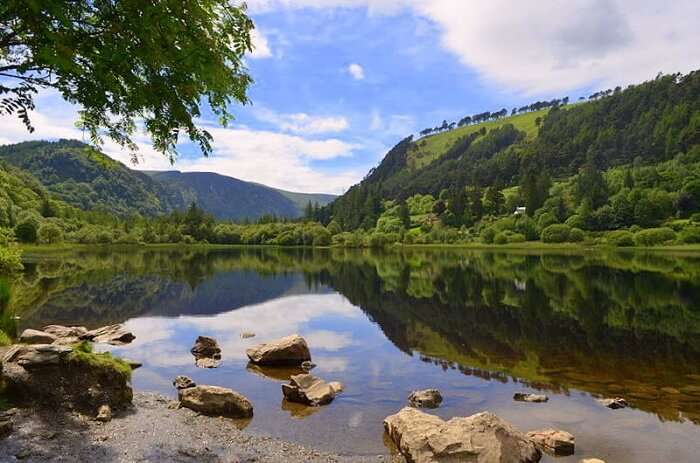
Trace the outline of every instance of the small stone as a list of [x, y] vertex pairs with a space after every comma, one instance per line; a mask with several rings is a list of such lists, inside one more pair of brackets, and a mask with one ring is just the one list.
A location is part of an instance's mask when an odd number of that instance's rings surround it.
[[520, 393], [515, 393], [513, 397], [515, 401], [538, 403], [548, 402], [548, 396], [542, 394]]
[[188, 388], [195, 387], [196, 383], [190, 378], [189, 377], [180, 375], [181, 376], [177, 376], [173, 382], [173, 386], [177, 389], [180, 390]]
[[205, 336], [199, 336], [196, 340], [191, 352], [195, 357], [205, 357], [220, 358], [221, 350], [216, 340], [213, 338]]
[[586, 458], [579, 460], [579, 463], [606, 463], [605, 461], [597, 458]]
[[97, 415], [95, 419], [100, 422], [107, 422], [111, 421], [112, 417], [112, 413], [111, 408], [107, 405], [103, 405], [99, 407]]
[[246, 339], [250, 338], [255, 337], [255, 333], [251, 332], [242, 332], [240, 336], [241, 338]]
[[438, 408], [443, 399], [440, 393], [437, 389], [427, 389], [414, 391], [408, 396], [408, 403], [414, 407], [423, 408]]
[[301, 368], [306, 371], [309, 371], [316, 367], [316, 364], [310, 361], [305, 361], [301, 363]]
[[222, 363], [220, 359], [211, 358], [207, 357], [202, 357], [204, 358], [199, 358], [195, 360], [195, 365], [200, 368], [218, 368], [221, 364]]
[[624, 398], [616, 397], [615, 398], [611, 398], [597, 399], [600, 404], [611, 409], [619, 409], [625, 408], [629, 405]]
[[574, 454], [575, 444], [575, 439], [573, 435], [565, 431], [550, 429], [546, 429], [544, 430], [540, 430], [528, 432], [527, 435], [535, 444], [547, 452], [559, 456], [565, 456]]
[[307, 374], [291, 375], [290, 384], [282, 384], [282, 389], [285, 399], [291, 402], [297, 402], [312, 406], [318, 406], [330, 403], [335, 397], [335, 391], [329, 384], [317, 377]]

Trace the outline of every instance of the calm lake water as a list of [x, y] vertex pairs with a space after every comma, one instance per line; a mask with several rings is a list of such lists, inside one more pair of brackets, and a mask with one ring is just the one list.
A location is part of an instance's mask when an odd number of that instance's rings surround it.
[[[571, 461], [594, 456], [613, 462], [699, 461], [700, 441], [700, 257], [651, 253], [613, 253], [553, 254], [451, 250], [412, 250], [380, 254], [363, 251], [327, 250], [234, 249], [199, 251], [136, 249], [80, 251], [27, 256], [25, 275], [13, 284], [10, 310], [21, 316], [17, 330], [49, 324], [78, 324], [90, 327], [123, 322], [137, 337], [131, 345], [112, 349], [117, 354], [144, 362], [133, 378], [134, 389], [176, 395], [171, 383], [176, 374], [190, 376], [198, 383], [230, 387], [252, 399], [256, 416], [241, 427], [335, 452], [362, 454], [386, 453], [381, 420], [403, 407], [410, 390], [436, 386], [446, 398], [440, 408], [431, 412], [446, 418], [491, 410], [524, 431], [546, 427], [562, 428], [576, 435], [576, 456], [556, 460]], [[344, 382], [347, 391], [326, 407], [310, 408], [284, 403], [280, 386], [294, 371], [248, 367], [244, 350], [251, 345], [293, 333], [302, 334], [310, 344], [317, 377]], [[214, 336], [222, 347], [224, 364], [216, 370], [197, 369], [189, 351], [198, 335]], [[518, 391], [547, 393], [551, 400], [543, 405], [513, 402], [512, 395]], [[632, 407], [613, 411], [598, 404], [595, 397], [624, 396]], [[244, 330], [256, 333], [253, 339], [241, 339]]]

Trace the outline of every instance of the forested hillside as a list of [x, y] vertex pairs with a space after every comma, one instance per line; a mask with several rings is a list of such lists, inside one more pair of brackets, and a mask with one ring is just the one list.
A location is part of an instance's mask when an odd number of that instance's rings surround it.
[[25, 142], [14, 145], [0, 146], [0, 159], [29, 172], [46, 186], [49, 191], [66, 202], [84, 210], [99, 210], [107, 213], [124, 216], [136, 214], [153, 215], [161, 214], [177, 208], [185, 207], [184, 203], [173, 202], [162, 186], [145, 174], [133, 170], [80, 142], [72, 140], [62, 140], [57, 142]]
[[149, 216], [159, 216], [174, 211], [183, 211], [194, 202], [206, 212], [221, 220], [254, 220], [266, 215], [282, 218], [295, 218], [303, 215], [308, 202], [322, 206], [330, 202], [335, 197], [330, 195], [313, 195], [281, 191], [262, 185], [212, 173], [144, 172], [133, 170], [85, 144], [74, 140], [61, 140], [57, 142], [39, 141], [0, 146], [0, 159], [31, 174], [51, 193], [57, 198], [80, 209], [111, 214], [124, 218], [136, 215]]
[[[426, 242], [482, 239], [491, 243], [498, 234], [500, 242], [539, 239], [568, 240], [568, 233], [574, 228], [574, 239], [583, 239], [580, 233], [624, 230], [634, 234], [641, 228], [667, 227], [657, 233], [668, 242], [672, 233], [680, 232], [700, 219], [700, 181], [700, 71], [684, 75], [659, 75], [656, 79], [624, 89], [616, 88], [594, 94], [585, 102], [567, 106], [568, 99], [549, 102], [545, 108], [504, 118], [506, 111], [491, 114], [492, 120], [478, 124], [460, 122], [459, 129], [443, 121], [443, 132], [415, 140], [411, 136], [399, 142], [364, 180], [314, 216], [325, 223], [334, 220], [344, 230], [364, 229], [381, 233], [407, 234], [410, 241]], [[524, 215], [514, 214], [516, 207], [526, 207]], [[545, 228], [558, 224], [544, 235]], [[548, 236], [558, 230], [557, 237]]]

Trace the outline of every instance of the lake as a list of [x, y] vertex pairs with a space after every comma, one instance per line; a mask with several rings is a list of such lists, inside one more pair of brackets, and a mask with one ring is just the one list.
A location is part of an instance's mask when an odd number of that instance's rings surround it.
[[[11, 304], [2, 319], [7, 326], [10, 312], [21, 317], [14, 329], [39, 328], [47, 324], [73, 324], [91, 327], [123, 322], [137, 337], [131, 345], [111, 349], [115, 354], [144, 362], [132, 378], [136, 391], [157, 391], [174, 398], [173, 377], [186, 374], [199, 383], [230, 387], [246, 395], [255, 405], [255, 417], [240, 427], [340, 453], [371, 454], [387, 453], [381, 420], [403, 407], [410, 391], [434, 386], [443, 393], [444, 403], [432, 412], [446, 418], [491, 410], [524, 431], [547, 427], [563, 428], [576, 436], [576, 455], [556, 461], [576, 461], [584, 457], [599, 457], [611, 462], [654, 461], [698, 461], [700, 442], [700, 255], [601, 251], [574, 253], [417, 249], [380, 253], [366, 251], [256, 248], [202, 249], [110, 248], [26, 254], [25, 273], [12, 286]], [[347, 390], [328, 406], [311, 408], [284, 403], [280, 386], [294, 371], [249, 367], [244, 350], [251, 345], [297, 332], [307, 338], [316, 367], [312, 373], [326, 380], [343, 382]], [[198, 369], [189, 351], [198, 335], [213, 336], [222, 347], [223, 365], [216, 369]], [[550, 402], [541, 404], [514, 402], [514, 392], [547, 393]], [[631, 404], [628, 409], [610, 410], [597, 403], [596, 398], [622, 396]], [[241, 339], [241, 332], [255, 332], [255, 338]]]

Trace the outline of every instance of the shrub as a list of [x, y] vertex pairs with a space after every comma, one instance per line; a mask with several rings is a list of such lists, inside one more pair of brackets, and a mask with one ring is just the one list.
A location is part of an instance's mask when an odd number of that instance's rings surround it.
[[37, 227], [34, 221], [26, 221], [19, 224], [15, 227], [15, 235], [18, 241], [25, 243], [36, 243], [37, 239]]
[[507, 236], [507, 242], [510, 243], [521, 243], [526, 241], [526, 237], [523, 235], [519, 233], [509, 233]]
[[537, 225], [540, 230], [544, 229], [551, 225], [556, 224], [558, 221], [556, 217], [550, 212], [546, 212], [541, 214], [537, 221]]
[[312, 242], [312, 246], [330, 246], [331, 242], [332, 235], [327, 229], [322, 227], [314, 231]]
[[565, 221], [565, 224], [571, 228], [574, 228], [585, 229], [586, 227], [585, 219], [580, 215], [576, 214], [575, 214], [571, 216]]
[[629, 231], [625, 230], [619, 230], [615, 231], [612, 231], [605, 234], [605, 238], [607, 243], [614, 246], [623, 247], [627, 247], [634, 246], [635, 243], [634, 238], [634, 234]]
[[569, 232], [569, 242], [575, 242], [573, 243], [583, 242], [585, 239], [585, 235], [584, 231], [578, 228], [572, 228]]
[[493, 239], [493, 243], [496, 244], [500, 245], [505, 244], [508, 242], [508, 232], [504, 231], [496, 234]]
[[21, 260], [21, 251], [16, 245], [9, 245], [0, 247], [0, 275], [9, 275], [21, 271], [23, 267]]
[[63, 242], [64, 237], [63, 234], [63, 230], [57, 225], [53, 223], [43, 223], [39, 228], [37, 233], [38, 237], [38, 241], [43, 244], [52, 244], [59, 243]]
[[543, 242], [548, 243], [563, 243], [569, 241], [569, 235], [571, 230], [570, 226], [563, 224], [554, 224], [547, 227], [542, 231], [541, 238]]
[[683, 229], [680, 233], [678, 238], [680, 242], [688, 244], [696, 243], [700, 243], [700, 227], [695, 226], [691, 226]]
[[672, 229], [663, 227], [661, 228], [652, 228], [639, 231], [634, 236], [635, 243], [639, 246], [654, 246], [663, 244], [676, 239], [676, 234]]

